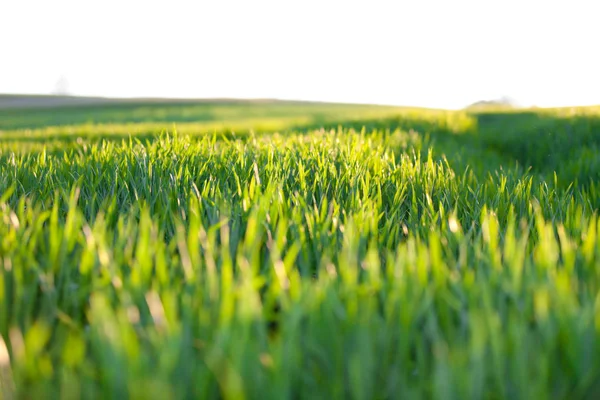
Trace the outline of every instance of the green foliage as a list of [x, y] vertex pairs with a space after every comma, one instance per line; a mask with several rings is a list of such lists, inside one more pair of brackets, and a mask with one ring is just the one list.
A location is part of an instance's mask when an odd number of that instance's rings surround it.
[[[339, 109], [325, 118], [263, 131], [235, 133], [202, 125], [161, 134], [136, 125], [98, 125], [6, 131], [0, 135], [0, 394], [13, 390], [22, 398], [359, 398], [595, 398], [600, 391], [600, 242], [597, 121], [593, 115], [568, 116], [561, 110], [533, 115], [515, 112], [488, 114], [397, 109], [374, 115], [364, 109], [348, 116]], [[544, 143], [537, 132], [551, 132], [552, 142]], [[141, 119], [163, 121], [150, 110]], [[53, 121], [32, 111], [47, 126]], [[141, 135], [124, 135], [130, 127]]]

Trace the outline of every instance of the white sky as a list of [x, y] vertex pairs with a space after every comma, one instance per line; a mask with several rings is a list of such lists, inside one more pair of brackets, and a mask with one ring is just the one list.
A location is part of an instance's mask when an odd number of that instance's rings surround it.
[[466, 0], [329, 1], [325, 0], [275, 1], [172, 0], [159, 2], [136, 0], [0, 0], [0, 93], [51, 93], [61, 75], [65, 77], [71, 94], [129, 97], [266, 97], [459, 108], [478, 100], [510, 96], [521, 104], [546, 106], [600, 104], [600, 0], [504, 0], [500, 1]]

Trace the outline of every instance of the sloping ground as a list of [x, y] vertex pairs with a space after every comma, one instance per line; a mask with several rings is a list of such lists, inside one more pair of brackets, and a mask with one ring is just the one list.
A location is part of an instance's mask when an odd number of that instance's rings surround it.
[[114, 99], [52, 96], [0, 96], [0, 131], [65, 126], [92, 125], [99, 126], [109, 124], [113, 126], [121, 124], [153, 124], [171, 128], [173, 123], [205, 123], [209, 122], [230, 123], [242, 120], [253, 120], [246, 128], [252, 128], [259, 119], [267, 120], [284, 119], [313, 120], [378, 117], [391, 115], [391, 111], [395, 111], [407, 108], [381, 106], [259, 99], [242, 100], [238, 99]]

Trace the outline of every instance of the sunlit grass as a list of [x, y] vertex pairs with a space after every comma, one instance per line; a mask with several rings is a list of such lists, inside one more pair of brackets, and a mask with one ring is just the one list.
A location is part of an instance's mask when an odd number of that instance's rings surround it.
[[[25, 398], [415, 398], [594, 398], [600, 391], [600, 237], [597, 147], [600, 143], [595, 116], [566, 116], [555, 110], [533, 115], [514, 112], [485, 116], [463, 112], [387, 110], [382, 114], [332, 115], [315, 123], [312, 117], [245, 119], [237, 131], [236, 121], [178, 124], [176, 132], [164, 124], [39, 128], [32, 131], [33, 141], [15, 131], [3, 132], [0, 147], [0, 355], [3, 390], [11, 385]], [[539, 141], [546, 136], [561, 144], [555, 149]]]

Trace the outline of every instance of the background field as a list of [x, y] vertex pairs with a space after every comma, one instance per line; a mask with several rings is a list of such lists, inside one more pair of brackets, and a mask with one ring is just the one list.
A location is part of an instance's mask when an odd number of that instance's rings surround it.
[[20, 99], [0, 97], [0, 387], [4, 396], [86, 398], [407, 398], [594, 398], [600, 395], [600, 188], [600, 108], [437, 110], [376, 106], [272, 101], [84, 100], [37, 98], [26, 104]]

